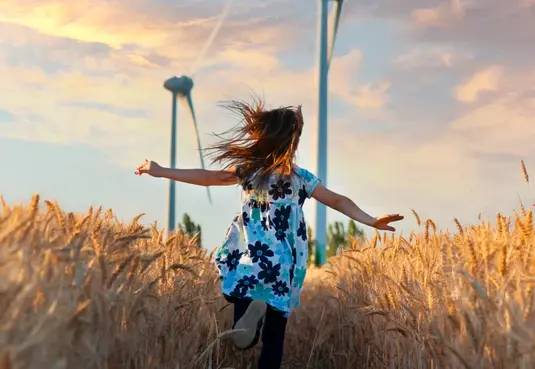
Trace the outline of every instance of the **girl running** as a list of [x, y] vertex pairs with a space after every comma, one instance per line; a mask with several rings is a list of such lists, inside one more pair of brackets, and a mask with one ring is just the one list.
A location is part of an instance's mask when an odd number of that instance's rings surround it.
[[374, 218], [363, 211], [349, 198], [331, 191], [322, 185], [317, 177], [308, 171], [295, 165], [295, 156], [303, 126], [301, 107], [285, 107], [266, 111], [261, 100], [252, 105], [241, 102], [232, 102], [228, 107], [242, 118], [240, 123], [228, 132], [231, 136], [208, 148], [212, 151], [213, 163], [224, 163], [224, 170], [180, 169], [163, 168], [153, 161], [145, 161], [136, 171], [136, 175], [147, 174], [157, 177], [203, 186], [241, 185], [243, 192], [243, 202], [216, 254], [216, 262], [220, 273], [222, 293], [226, 300], [234, 305], [233, 343], [240, 349], [248, 349], [256, 345], [262, 335], [263, 346], [258, 365], [258, 369], [277, 369], [281, 366], [286, 326], [289, 315], [299, 304], [300, 293], [305, 277], [308, 258], [307, 226], [302, 208], [306, 199], [313, 198], [331, 208], [361, 223], [380, 230], [395, 231], [390, 223], [402, 220], [403, 216], [395, 214]]

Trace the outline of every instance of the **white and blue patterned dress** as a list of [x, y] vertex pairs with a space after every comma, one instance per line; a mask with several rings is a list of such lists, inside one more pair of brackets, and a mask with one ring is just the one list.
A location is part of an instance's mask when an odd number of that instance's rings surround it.
[[302, 207], [320, 181], [316, 176], [304, 169], [295, 166], [293, 175], [287, 180], [281, 180], [276, 175], [270, 178], [266, 187], [260, 191], [253, 189], [249, 182], [242, 183], [244, 198], [240, 211], [234, 219], [228, 230], [224, 241], [217, 251], [215, 259], [219, 270], [223, 294], [236, 298], [253, 299], [260, 299], [288, 316], [295, 307], [299, 306], [300, 294], [305, 278], [308, 261], [307, 227]]

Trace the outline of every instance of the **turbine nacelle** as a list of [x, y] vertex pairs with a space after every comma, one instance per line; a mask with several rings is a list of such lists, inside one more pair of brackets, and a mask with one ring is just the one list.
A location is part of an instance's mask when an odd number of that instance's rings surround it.
[[189, 94], [192, 89], [194, 85], [193, 80], [189, 77], [183, 75], [180, 77], [175, 76], [170, 78], [164, 82], [163, 87], [171, 92], [185, 97]]

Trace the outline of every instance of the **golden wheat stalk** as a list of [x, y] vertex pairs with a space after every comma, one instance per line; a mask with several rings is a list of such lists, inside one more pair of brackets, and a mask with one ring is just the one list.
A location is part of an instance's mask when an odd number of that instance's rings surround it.
[[[30, 206], [14, 208], [2, 215], [0, 258], [0, 324], [5, 334], [0, 335], [0, 369], [74, 367], [82, 369], [129, 366], [133, 369], [177, 368], [218, 367], [248, 368], [256, 359], [257, 351], [236, 352], [227, 338], [231, 335], [233, 312], [221, 296], [219, 276], [210, 252], [200, 249], [186, 236], [176, 236], [164, 244], [161, 231], [154, 226], [148, 238], [136, 221], [120, 226], [111, 212], [68, 216], [57, 205], [46, 203], [50, 213], [46, 223], [35, 198]], [[498, 214], [495, 225], [480, 220], [479, 225], [462, 225], [457, 221], [457, 232], [439, 231], [432, 220], [425, 220], [425, 229], [411, 234], [408, 240], [400, 236], [393, 238], [379, 233], [362, 249], [352, 249], [330, 259], [328, 267], [308, 270], [301, 296], [301, 306], [291, 314], [286, 338], [285, 363], [293, 367], [313, 369], [361, 367], [376, 369], [398, 365], [403, 368], [439, 366], [443, 368], [471, 367], [477, 363], [486, 368], [501, 367], [504, 362], [520, 368], [535, 366], [535, 356], [528, 352], [530, 337], [529, 328], [535, 320], [533, 215], [529, 208], [524, 215], [515, 214], [514, 219]], [[76, 244], [61, 255], [57, 251], [76, 233]], [[374, 247], [383, 240], [386, 247]], [[30, 236], [20, 241], [26, 230]]]
[[524, 178], [527, 184], [529, 184], [529, 175], [525, 165], [524, 160], [521, 160], [521, 169], [524, 176]]

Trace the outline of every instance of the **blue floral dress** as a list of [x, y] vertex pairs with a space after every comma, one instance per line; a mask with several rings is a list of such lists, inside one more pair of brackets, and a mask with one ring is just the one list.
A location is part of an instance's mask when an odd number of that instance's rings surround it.
[[215, 260], [219, 270], [223, 294], [233, 297], [248, 299], [260, 299], [288, 316], [295, 307], [299, 306], [300, 292], [304, 282], [308, 260], [307, 227], [302, 207], [320, 181], [317, 177], [305, 169], [295, 166], [293, 175], [287, 180], [282, 180], [275, 176], [271, 176], [265, 189], [255, 190], [247, 180], [242, 183], [244, 194], [241, 209], [234, 219], [228, 230], [224, 241], [217, 251]]

